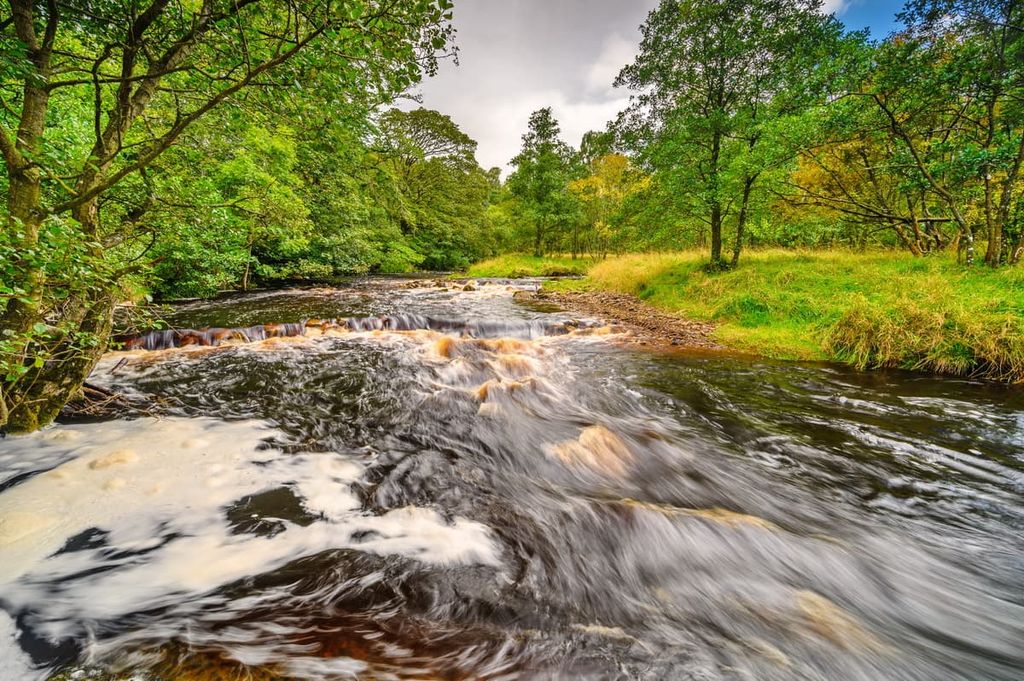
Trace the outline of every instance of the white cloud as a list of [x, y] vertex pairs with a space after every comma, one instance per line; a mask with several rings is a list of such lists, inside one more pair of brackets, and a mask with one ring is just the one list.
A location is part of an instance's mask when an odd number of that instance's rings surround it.
[[600, 130], [629, 103], [625, 96], [594, 101], [569, 99], [562, 91], [554, 89], [517, 92], [514, 99], [498, 96], [480, 96], [470, 92], [457, 99], [449, 98], [447, 105], [460, 112], [454, 119], [463, 130], [478, 142], [477, 160], [483, 168], [498, 166], [508, 173], [510, 160], [520, 151], [522, 134], [526, 132], [530, 114], [540, 108], [551, 107], [561, 127], [562, 139], [577, 148], [583, 136], [589, 130]]
[[588, 69], [586, 75], [586, 87], [589, 92], [598, 93], [606, 93], [612, 90], [612, 84], [623, 67], [633, 61], [637, 53], [638, 45], [635, 41], [628, 40], [616, 32], [606, 38], [598, 58]]
[[820, 11], [824, 14], [834, 14], [837, 16], [844, 12], [848, 6], [849, 0], [824, 0]]
[[604, 128], [628, 102], [626, 92], [611, 87], [620, 69], [633, 59], [640, 38], [638, 26], [659, 0], [477, 0], [459, 4], [455, 14], [460, 50], [459, 67], [449, 62], [443, 63], [437, 76], [422, 84], [423, 105], [450, 115], [462, 130], [478, 142], [477, 161], [485, 168], [497, 166], [508, 172], [510, 160], [518, 153], [530, 113], [542, 107], [551, 107], [561, 126], [563, 140], [577, 147], [585, 131]]

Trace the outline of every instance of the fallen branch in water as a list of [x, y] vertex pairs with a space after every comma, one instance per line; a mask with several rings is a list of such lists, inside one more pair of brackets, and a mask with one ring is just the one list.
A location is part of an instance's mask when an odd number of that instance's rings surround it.
[[60, 417], [61, 421], [87, 420], [146, 416], [157, 416], [163, 413], [167, 405], [165, 400], [156, 400], [130, 396], [87, 382], [76, 396], [61, 410]]

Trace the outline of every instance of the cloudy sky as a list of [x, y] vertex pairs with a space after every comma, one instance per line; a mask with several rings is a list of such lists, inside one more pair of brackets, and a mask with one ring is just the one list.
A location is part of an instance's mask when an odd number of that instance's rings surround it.
[[[420, 87], [424, 106], [446, 113], [479, 144], [477, 158], [482, 167], [508, 167], [509, 160], [516, 154], [531, 111], [550, 105], [562, 126], [563, 139], [575, 146], [587, 130], [601, 129], [625, 106], [628, 95], [610, 86], [621, 67], [632, 59], [640, 37], [639, 26], [658, 0], [457, 0], [454, 7], [460, 65], [444, 62], [438, 75]], [[870, 27], [875, 38], [890, 32], [900, 0], [826, 0], [826, 6], [852, 28]]]

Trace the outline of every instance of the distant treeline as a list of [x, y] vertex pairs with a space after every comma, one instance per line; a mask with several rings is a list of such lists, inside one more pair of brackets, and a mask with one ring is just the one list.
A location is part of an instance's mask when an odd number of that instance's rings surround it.
[[588, 133], [578, 151], [562, 142], [550, 108], [535, 112], [495, 215], [509, 228], [508, 242], [520, 251], [602, 254], [609, 252], [709, 246], [713, 270], [737, 265], [743, 245], [897, 247], [918, 255], [941, 250], [955, 250], [967, 265], [981, 260], [993, 267], [1019, 262], [1024, 248], [1024, 3], [1011, 0], [911, 0], [898, 17], [904, 26], [882, 42], [872, 42], [864, 32], [847, 32], [834, 17], [821, 14], [820, 3], [795, 0], [663, 0], [641, 27], [643, 38], [636, 61], [624, 66], [615, 84], [632, 89], [631, 105], [604, 131]]
[[207, 296], [220, 290], [376, 272], [459, 269], [492, 252], [494, 240], [486, 211], [500, 187], [498, 170], [485, 171], [476, 164], [474, 143], [447, 115], [421, 108], [406, 112], [395, 108], [346, 110], [343, 102], [319, 111], [319, 93], [303, 103], [302, 95], [286, 103], [271, 101], [264, 106], [226, 108], [185, 143], [163, 155], [160, 164], [138, 179], [137, 191], [155, 190], [158, 198], [145, 223], [153, 241], [145, 280], [149, 288], [162, 297]]

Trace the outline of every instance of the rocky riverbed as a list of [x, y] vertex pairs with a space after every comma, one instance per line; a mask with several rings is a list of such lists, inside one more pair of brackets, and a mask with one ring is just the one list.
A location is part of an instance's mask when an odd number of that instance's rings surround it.
[[551, 291], [543, 289], [534, 293], [523, 293], [518, 296], [554, 305], [572, 313], [596, 316], [623, 327], [631, 333], [626, 337], [629, 342], [641, 345], [662, 346], [672, 346], [705, 350], [726, 350], [711, 337], [715, 327], [710, 323], [687, 319], [661, 311], [631, 295], [611, 292], [585, 291]]

